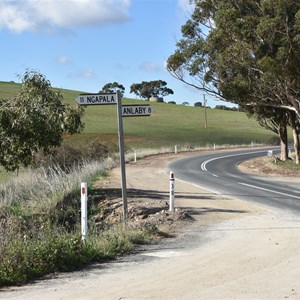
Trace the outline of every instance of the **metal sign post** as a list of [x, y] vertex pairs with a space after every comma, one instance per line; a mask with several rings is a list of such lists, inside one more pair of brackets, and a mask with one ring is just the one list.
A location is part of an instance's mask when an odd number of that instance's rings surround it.
[[121, 187], [122, 191], [123, 209], [123, 217], [124, 221], [126, 221], [128, 216], [127, 199], [126, 180], [125, 160], [124, 141], [123, 127], [122, 110], [121, 97], [118, 90], [116, 94], [117, 98], [117, 103], [118, 123], [118, 128], [119, 148], [120, 159], [121, 173]]
[[147, 105], [128, 105], [122, 106], [121, 101], [121, 96], [118, 90], [116, 93], [109, 93], [87, 94], [81, 94], [76, 98], [76, 102], [80, 105], [86, 106], [93, 105], [108, 105], [117, 104], [118, 126], [119, 153], [120, 157], [121, 175], [121, 183], [123, 206], [123, 218], [126, 222], [128, 215], [127, 195], [126, 184], [126, 180], [125, 157], [124, 142], [123, 125], [123, 117], [146, 116], [150, 116], [152, 112], [151, 106]]

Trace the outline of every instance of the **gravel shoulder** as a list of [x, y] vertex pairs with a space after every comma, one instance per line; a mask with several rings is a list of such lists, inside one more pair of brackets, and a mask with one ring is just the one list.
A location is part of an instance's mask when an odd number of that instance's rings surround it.
[[[174, 217], [167, 212], [169, 181], [169, 175], [166, 170], [167, 163], [184, 156], [197, 154], [186, 153], [177, 155], [164, 155], [147, 158], [126, 166], [129, 208], [150, 205], [163, 208], [164, 214], [156, 212], [156, 221], [175, 233], [175, 237], [164, 240], [159, 243], [138, 249], [135, 254], [126, 256], [108, 264], [95, 265], [82, 271], [68, 274], [61, 274], [49, 280], [43, 280], [30, 285], [5, 290], [0, 292], [1, 299], [88, 299], [300, 299], [300, 221], [299, 216], [224, 196], [186, 182], [176, 180], [175, 185], [176, 194], [175, 205], [179, 212], [185, 212], [195, 220], [185, 218], [181, 221], [174, 221]], [[120, 187], [119, 169], [114, 169], [108, 179], [100, 184], [104, 189], [115, 189]], [[145, 220], [138, 215], [131, 214], [137, 221]]]

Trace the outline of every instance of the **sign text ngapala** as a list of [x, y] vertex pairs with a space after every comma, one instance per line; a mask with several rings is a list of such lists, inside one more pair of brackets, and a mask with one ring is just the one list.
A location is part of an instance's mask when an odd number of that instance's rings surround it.
[[99, 93], [95, 94], [83, 94], [79, 95], [76, 99], [76, 102], [80, 105], [108, 105], [117, 104], [117, 98], [115, 93]]

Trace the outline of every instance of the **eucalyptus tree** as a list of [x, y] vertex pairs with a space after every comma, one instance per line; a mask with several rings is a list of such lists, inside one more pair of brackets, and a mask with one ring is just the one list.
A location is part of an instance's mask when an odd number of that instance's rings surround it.
[[148, 99], [152, 97], [162, 97], [166, 96], [170, 94], [174, 94], [173, 90], [167, 87], [167, 82], [163, 80], [153, 80], [153, 81], [146, 82], [148, 81], [143, 81], [140, 83], [135, 83], [131, 85], [130, 89], [130, 93], [134, 93], [135, 94], [139, 97], [143, 99]]
[[27, 70], [22, 78], [22, 84], [20, 92], [13, 98], [0, 100], [0, 145], [1, 149], [0, 156], [0, 164], [10, 171], [16, 170], [21, 166], [29, 166], [34, 163], [34, 156], [39, 150], [49, 154], [53, 148], [58, 146], [62, 143], [63, 133], [78, 133], [84, 128], [81, 119], [83, 112], [82, 108], [78, 107], [71, 107], [63, 102], [63, 96], [59, 91], [52, 89], [50, 83], [45, 76], [37, 72]]
[[114, 83], [108, 83], [104, 85], [100, 91], [101, 92], [111, 93], [115, 93], [115, 92], [119, 91], [122, 97], [123, 97], [123, 96], [125, 92], [125, 87], [123, 85], [116, 82], [112, 82]]
[[[177, 48], [174, 54], [170, 56], [167, 62], [167, 68], [171, 75], [187, 84], [228, 101], [244, 106], [263, 106], [277, 108], [274, 113], [284, 114], [279, 110], [292, 111], [300, 118], [300, 2], [296, 0], [194, 0], [194, 11], [190, 18], [182, 28], [182, 38], [177, 44]], [[279, 122], [284, 126], [285, 122]]]

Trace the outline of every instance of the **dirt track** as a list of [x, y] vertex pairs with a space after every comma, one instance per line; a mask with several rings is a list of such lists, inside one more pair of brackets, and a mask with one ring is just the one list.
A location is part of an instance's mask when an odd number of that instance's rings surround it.
[[[179, 238], [164, 241], [161, 246], [157, 245], [135, 255], [123, 258], [112, 263], [96, 266], [84, 271], [60, 275], [53, 279], [41, 281], [35, 284], [0, 292], [0, 299], [146, 299], [300, 299], [300, 220], [298, 216], [222, 196], [194, 185], [176, 180], [176, 199], [175, 206], [185, 208], [197, 221], [176, 229]], [[175, 156], [149, 157], [127, 167], [127, 188], [158, 192], [167, 198], [169, 179], [165, 167], [167, 162], [175, 158]], [[110, 182], [106, 185], [119, 187], [119, 170], [114, 170]]]

